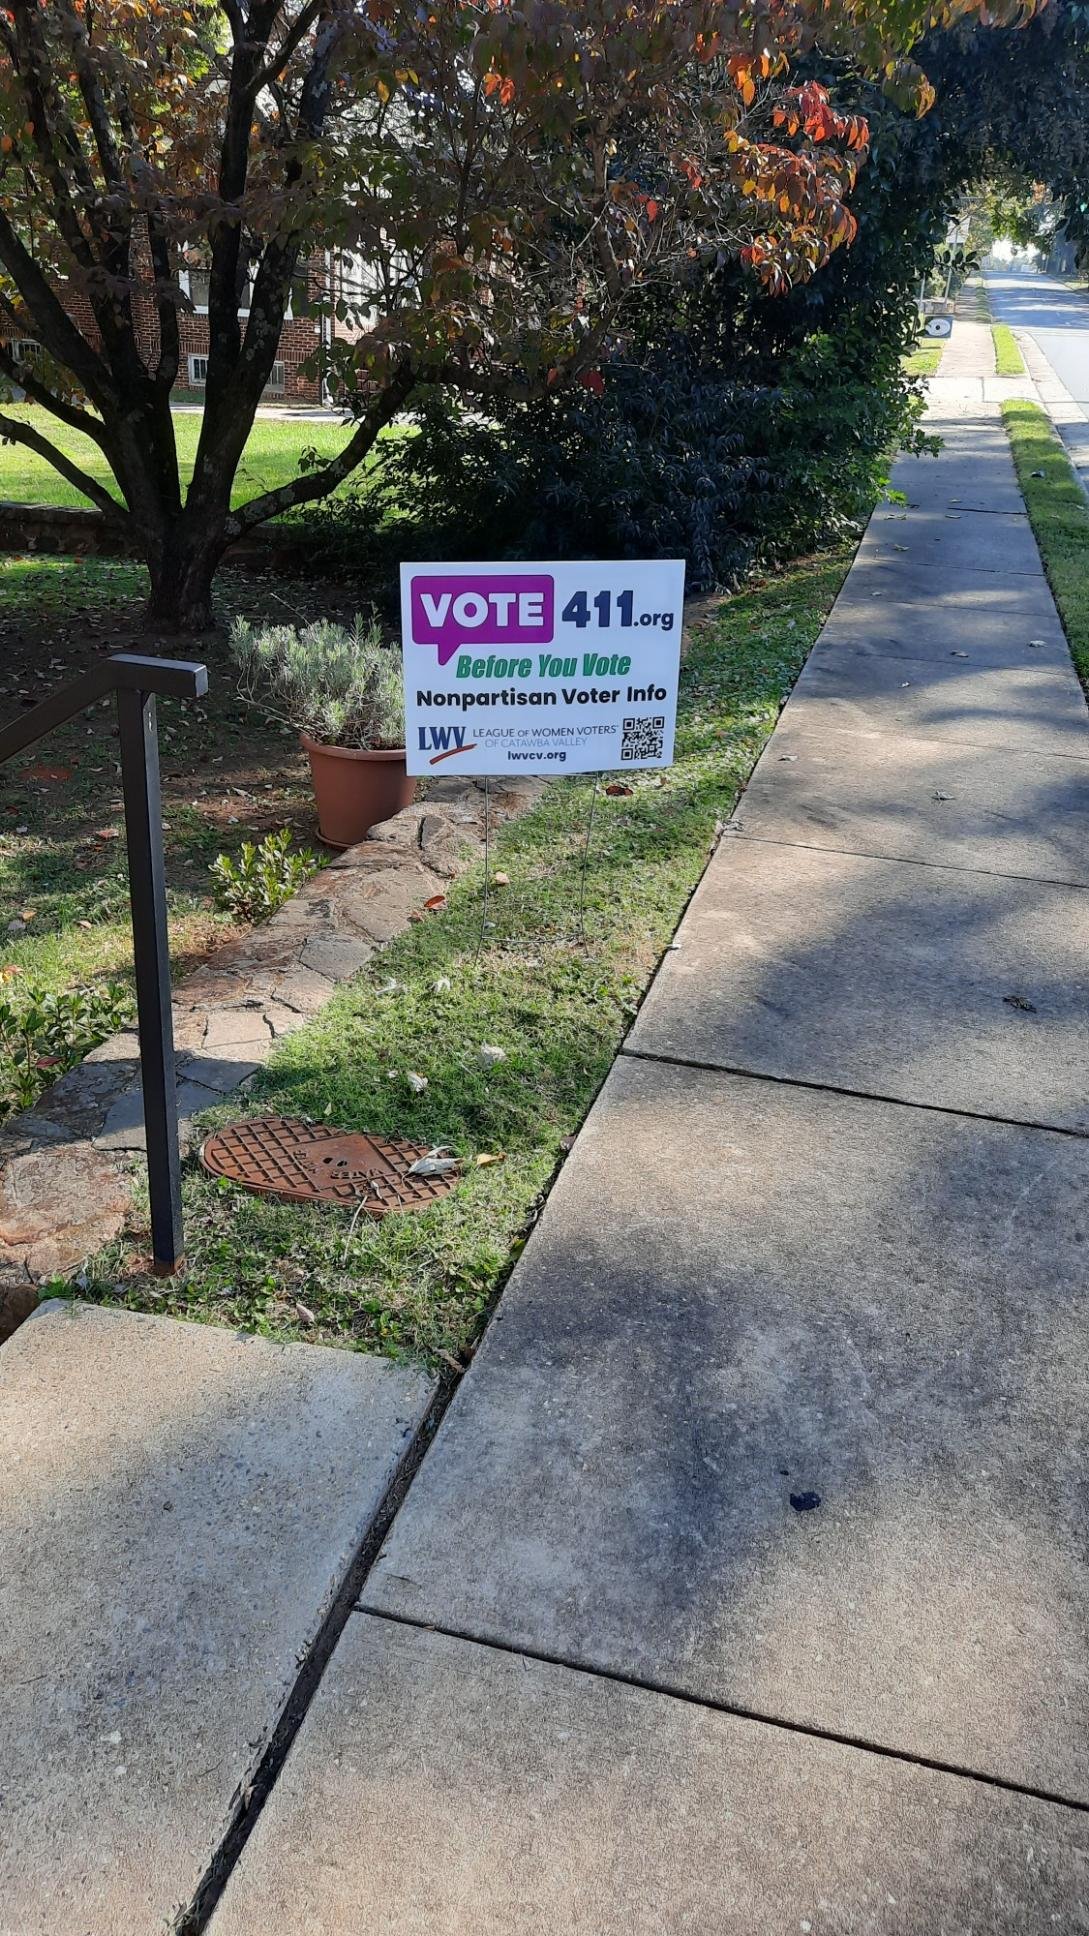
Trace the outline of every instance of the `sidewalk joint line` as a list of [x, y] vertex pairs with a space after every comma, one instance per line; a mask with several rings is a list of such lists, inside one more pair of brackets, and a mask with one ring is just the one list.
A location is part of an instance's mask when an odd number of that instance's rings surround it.
[[[930, 736], [919, 730], [900, 732], [894, 729], [861, 727], [856, 725], [836, 725], [828, 728], [829, 732], [839, 735], [870, 739], [897, 740], [913, 740], [922, 744], [953, 749], [977, 750], [1003, 756], [1042, 759], [1061, 759], [1083, 764], [1089, 759], [1089, 742], [1085, 753], [1054, 751], [1037, 746], [1006, 745], [1000, 742], [982, 742], [942, 736]], [[818, 729], [804, 724], [797, 714], [789, 720], [789, 726], [811, 738], [823, 737]], [[930, 661], [917, 661], [894, 655], [873, 654], [864, 655], [898, 664], [934, 663]], [[997, 671], [1010, 669], [1003, 666], [989, 666], [977, 669]], [[1057, 673], [1066, 672], [1063, 666], [1051, 666], [1048, 670]], [[788, 710], [785, 706], [776, 727], [776, 732]], [[816, 692], [814, 699], [824, 701], [828, 696]], [[800, 696], [803, 701], [809, 696], [808, 690]], [[775, 735], [774, 731], [767, 745], [772, 745]], [[1072, 679], [1076, 678], [1070, 662]], [[793, 693], [788, 707], [795, 697]]]
[[819, 1742], [823, 1742], [1077, 1812], [1089, 1815], [1089, 1803], [1054, 1791], [971, 1768], [958, 1763], [899, 1749], [856, 1735], [825, 1728], [694, 1693], [682, 1687], [611, 1668], [588, 1664], [553, 1652], [376, 1607], [360, 1605], [353, 1610], [362, 1616], [425, 1633], [431, 1633], [490, 1651], [624, 1686], [748, 1723]]
[[175, 1936], [203, 1936], [304, 1722], [337, 1645], [365, 1587], [366, 1582], [402, 1502], [431, 1445], [459, 1381], [446, 1374], [406, 1448], [310, 1646], [297, 1664], [297, 1674], [250, 1780], [232, 1797], [228, 1822], [191, 1899], [171, 1926]]
[[1089, 882], [1070, 882], [1047, 876], [1012, 873], [1002, 869], [975, 867], [952, 861], [934, 861], [923, 858], [838, 847], [829, 847], [807, 841], [778, 839], [768, 836], [748, 834], [740, 826], [734, 827], [728, 822], [723, 840], [773, 846], [790, 850], [796, 849], [846, 858], [861, 858], [887, 864], [929, 868], [940, 871], [951, 871], [989, 878], [1018, 881], [1031, 885], [1045, 885], [1072, 891], [1087, 891]]
[[833, 1083], [791, 1076], [784, 1076], [730, 1064], [708, 1063], [689, 1058], [639, 1049], [623, 1043], [619, 1053], [630, 1060], [686, 1069], [709, 1075], [729, 1076], [900, 1108], [924, 1111], [963, 1120], [983, 1122], [1089, 1142], [1089, 1130], [1077, 1130], [1029, 1119], [1005, 1116], [967, 1108], [959, 1108], [871, 1091], [843, 1087]]

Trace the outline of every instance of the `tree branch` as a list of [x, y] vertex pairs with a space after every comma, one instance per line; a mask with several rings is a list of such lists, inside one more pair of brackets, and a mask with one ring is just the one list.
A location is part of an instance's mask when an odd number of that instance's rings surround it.
[[372, 448], [381, 431], [403, 407], [415, 385], [416, 375], [410, 364], [402, 364], [394, 373], [386, 388], [363, 417], [340, 455], [325, 465], [253, 500], [233, 512], [227, 520], [225, 528], [228, 540], [238, 538], [256, 526], [296, 506], [325, 498], [356, 469]]
[[0, 437], [24, 445], [41, 457], [78, 491], [90, 499], [112, 522], [129, 523], [129, 514], [123, 505], [92, 477], [83, 471], [62, 452], [30, 426], [0, 413]]
[[45, 346], [60, 364], [74, 375], [91, 398], [104, 412], [117, 401], [113, 383], [103, 363], [71, 319], [53, 288], [23, 243], [7, 216], [0, 210], [0, 262], [12, 278]]
[[320, 17], [327, 0], [309, 0], [307, 4], [275, 54], [259, 71], [254, 77], [253, 86], [254, 95], [259, 94], [262, 88], [268, 86], [279, 78], [312, 27]]
[[31, 368], [15, 359], [4, 343], [0, 342], [0, 370], [32, 399], [69, 427], [89, 436], [106, 452], [107, 433], [101, 421], [56, 395], [40, 380]]

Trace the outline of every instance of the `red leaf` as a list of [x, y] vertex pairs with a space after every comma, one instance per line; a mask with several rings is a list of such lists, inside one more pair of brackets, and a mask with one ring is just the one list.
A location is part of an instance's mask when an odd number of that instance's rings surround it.
[[597, 396], [604, 394], [605, 386], [604, 379], [599, 369], [581, 373], [579, 381], [583, 388]]
[[653, 223], [656, 219], [659, 213], [659, 204], [656, 199], [650, 198], [646, 204], [646, 215], [649, 223]]

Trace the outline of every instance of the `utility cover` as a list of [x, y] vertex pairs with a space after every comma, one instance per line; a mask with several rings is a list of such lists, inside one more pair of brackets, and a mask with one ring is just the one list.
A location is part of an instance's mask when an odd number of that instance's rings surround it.
[[392, 1212], [423, 1209], [450, 1189], [459, 1177], [456, 1171], [443, 1175], [409, 1175], [412, 1166], [428, 1155], [428, 1146], [404, 1140], [347, 1131], [297, 1118], [274, 1117], [237, 1121], [214, 1132], [201, 1148], [201, 1160], [206, 1171], [251, 1191], [298, 1202], [336, 1202], [361, 1206], [367, 1214], [379, 1218]]

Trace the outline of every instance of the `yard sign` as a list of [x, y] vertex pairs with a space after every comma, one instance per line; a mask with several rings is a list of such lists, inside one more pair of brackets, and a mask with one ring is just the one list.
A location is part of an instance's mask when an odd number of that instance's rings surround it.
[[417, 776], [452, 770], [495, 776], [521, 771], [581, 773], [671, 765], [673, 757], [685, 568], [683, 560], [621, 563], [402, 565], [401, 580], [408, 772]]

